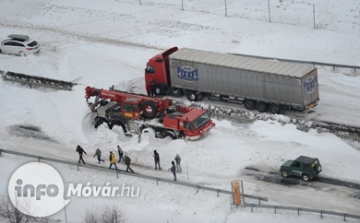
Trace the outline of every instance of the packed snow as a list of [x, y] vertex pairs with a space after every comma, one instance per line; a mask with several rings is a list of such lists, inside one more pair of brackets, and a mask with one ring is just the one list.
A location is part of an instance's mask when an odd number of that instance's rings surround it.
[[[228, 1], [226, 18], [224, 8], [224, 1], [184, 1], [184, 11], [180, 1], [171, 0], [129, 1], [99, 0], [86, 2], [64, 0], [52, 1], [2, 0], [0, 4], [0, 37], [5, 39], [8, 34], [16, 33], [29, 35], [41, 44], [42, 50], [37, 56], [20, 57], [0, 54], [0, 70], [16, 72], [78, 83], [71, 92], [42, 88], [32, 88], [0, 79], [0, 140], [0, 148], [76, 162], [78, 158], [75, 148], [80, 144], [88, 154], [84, 158], [88, 165], [108, 166], [109, 150], [115, 150], [119, 144], [132, 159], [132, 169], [137, 173], [172, 179], [172, 174], [168, 170], [177, 153], [181, 156], [183, 172], [177, 175], [180, 181], [228, 190], [232, 181], [243, 180], [245, 193], [269, 198], [267, 204], [304, 207], [360, 215], [360, 190], [312, 181], [295, 185], [283, 185], [263, 180], [265, 176], [280, 177], [279, 167], [285, 161], [302, 155], [319, 158], [323, 167], [322, 176], [360, 184], [360, 143], [342, 139], [330, 133], [321, 133], [315, 130], [307, 132], [299, 131], [286, 115], [269, 116], [269, 120], [245, 124], [223, 119], [213, 119], [217, 126], [204, 139], [193, 141], [159, 139], [144, 133], [139, 143], [137, 136], [129, 137], [119, 128], [110, 129], [104, 124], [96, 130], [91, 124], [90, 111], [85, 102], [85, 86], [108, 89], [113, 84], [116, 89], [145, 94], [144, 71], [146, 62], [154, 55], [173, 46], [193, 48], [224, 53], [236, 53], [360, 66], [359, 53], [360, 21], [356, 12], [360, 10], [360, 3], [356, 1], [325, 1], [303, 0], [296, 2], [285, 0], [271, 2], [272, 22], [268, 23], [267, 0], [256, 4], [249, 1]], [[118, 206], [123, 209], [129, 222], [290, 222], [343, 222], [341, 217], [325, 215], [322, 220], [319, 215], [278, 210], [276, 215], [272, 209], [241, 208], [231, 204], [229, 195], [222, 194], [175, 185], [122, 175], [117, 179], [115, 173], [97, 171], [48, 162], [60, 173], [66, 185], [73, 183], [104, 185], [109, 181], [113, 185], [126, 185], [140, 189], [139, 196], [114, 198], [92, 197], [71, 197], [69, 205], [52, 217], [63, 222], [81, 222], [86, 210], [97, 210], [106, 205]], [[328, 121], [360, 127], [359, 109], [360, 105], [360, 71], [319, 67], [320, 102], [318, 106], [305, 117], [308, 121]], [[18, 156], [4, 154], [0, 159], [0, 193], [6, 194], [9, 179], [14, 171], [23, 164], [34, 160]], [[157, 150], [161, 158], [162, 171], [154, 171], [153, 150]], [[106, 163], [100, 165], [93, 156], [97, 148], [101, 148]], [[318, 27], [313, 29], [312, 19], [312, 4], [316, 4]], [[124, 171], [125, 165], [121, 162], [118, 167]], [[347, 218], [348, 223], [360, 220]]]

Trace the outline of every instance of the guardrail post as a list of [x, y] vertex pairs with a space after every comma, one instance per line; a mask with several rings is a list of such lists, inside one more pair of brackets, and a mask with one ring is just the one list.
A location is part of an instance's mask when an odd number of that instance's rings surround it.
[[298, 214], [298, 216], [300, 212], [300, 208], [297, 209]]
[[320, 209], [320, 214], [321, 220], [323, 218], [322, 211]]
[[277, 207], [275, 205], [274, 207], [274, 214], [276, 214], [276, 211]]
[[79, 163], [80, 165], [79, 161], [77, 165], [77, 169], [79, 172]]
[[219, 197], [219, 189], [217, 189], [217, 197]]
[[41, 159], [41, 158], [39, 155], [38, 160], [39, 163]]
[[261, 203], [261, 199], [259, 197], [258, 200], [259, 206]]
[[346, 214], [344, 214], [344, 222], [346, 222]]
[[0, 148], [0, 157], [2, 157], [2, 150]]
[[117, 180], [119, 178], [118, 175], [118, 170], [116, 170], [116, 172]]
[[251, 204], [251, 212], [253, 212], [253, 206], [255, 205]]
[[158, 178], [156, 178], [156, 183], [158, 186]]

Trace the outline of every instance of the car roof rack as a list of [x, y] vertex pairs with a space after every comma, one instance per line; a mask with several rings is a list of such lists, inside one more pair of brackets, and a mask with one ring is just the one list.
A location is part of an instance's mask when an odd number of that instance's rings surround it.
[[10, 38], [16, 40], [26, 41], [26, 40], [30, 39], [29, 36], [20, 34], [12, 34], [7, 36]]

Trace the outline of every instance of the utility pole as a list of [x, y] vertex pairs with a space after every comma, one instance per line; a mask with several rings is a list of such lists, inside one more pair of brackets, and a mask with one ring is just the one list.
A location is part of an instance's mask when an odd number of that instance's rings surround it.
[[313, 15], [314, 25], [314, 29], [316, 29], [316, 25], [315, 14], [315, 4], [313, 4]]
[[226, 0], [225, 1], [225, 15], [227, 18], [227, 4]]
[[270, 5], [270, 0], [268, 0], [268, 8], [269, 20], [270, 24], [271, 22], [271, 18]]

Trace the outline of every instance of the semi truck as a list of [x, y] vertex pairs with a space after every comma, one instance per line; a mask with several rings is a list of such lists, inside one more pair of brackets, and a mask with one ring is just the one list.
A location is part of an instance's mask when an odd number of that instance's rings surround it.
[[156, 138], [164, 138], [168, 137], [172, 139], [182, 138], [188, 140], [196, 140], [204, 137], [216, 124], [211, 120], [207, 110], [185, 106], [175, 105], [171, 99], [150, 97], [145, 95], [115, 90], [112, 86], [109, 90], [95, 88], [88, 86], [85, 90], [85, 97], [88, 105], [92, 113], [91, 118], [96, 130], [101, 124], [106, 123], [111, 130], [116, 125], [121, 127], [126, 134], [130, 134], [134, 133], [140, 135], [145, 132], [151, 132]]
[[319, 93], [317, 72], [317, 68], [310, 66], [299, 64], [274, 61], [193, 49], [173, 47], [149, 59], [145, 69], [145, 77], [147, 94], [181, 96], [185, 95], [190, 101], [197, 101], [205, 97], [233, 103], [243, 104], [247, 109], [251, 110], [256, 109], [260, 112], [280, 113], [286, 110], [297, 110], [305, 113], [316, 106], [319, 100]]

